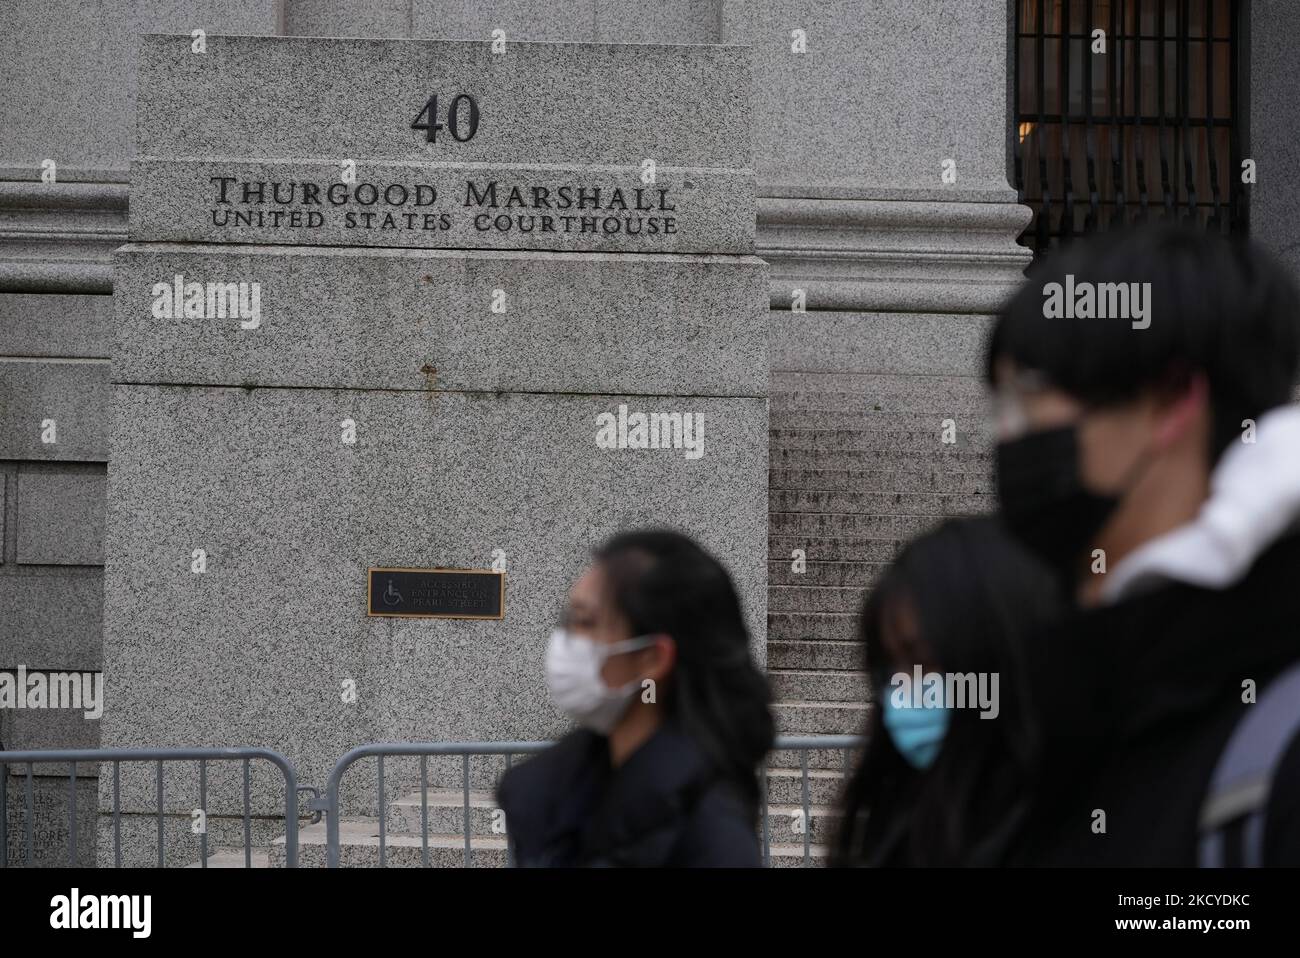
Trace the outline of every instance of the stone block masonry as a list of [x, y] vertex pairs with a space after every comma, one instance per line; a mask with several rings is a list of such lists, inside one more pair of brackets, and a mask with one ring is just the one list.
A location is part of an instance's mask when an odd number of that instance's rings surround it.
[[[500, 740], [556, 737], [567, 725], [549, 703], [542, 678], [545, 641], [592, 546], [619, 529], [650, 525], [679, 527], [717, 554], [736, 576], [760, 666], [766, 657], [768, 267], [754, 255], [748, 51], [738, 48], [513, 43], [494, 55], [488, 42], [285, 39], [208, 36], [206, 55], [192, 52], [188, 36], [144, 40], [130, 241], [117, 252], [106, 549], [103, 745], [251, 744], [282, 750], [306, 783], [319, 784], [348, 747], [375, 740]], [[504, 617], [496, 621], [367, 617], [367, 567], [505, 569]], [[123, 807], [144, 817], [154, 802], [152, 771], [122, 768]], [[196, 785], [179, 769], [166, 780], [166, 810], [180, 819], [196, 807]], [[238, 813], [239, 789], [214, 777], [210, 821]], [[375, 803], [370, 769], [358, 767], [346, 781], [358, 812]], [[258, 813], [275, 815], [278, 800], [270, 778], [253, 782]], [[194, 861], [198, 839], [177, 828], [170, 863]], [[644, 93], [626, 80], [653, 76]]]
[[160, 240], [326, 245], [655, 252], [753, 252], [754, 176], [749, 167], [749, 50], [739, 47], [514, 44], [495, 54], [490, 43], [330, 40], [331, 59], [322, 59], [315, 39], [212, 37], [205, 54], [192, 53], [187, 41], [162, 37], [146, 39], [140, 74], [139, 155], [132, 165], [131, 235]]

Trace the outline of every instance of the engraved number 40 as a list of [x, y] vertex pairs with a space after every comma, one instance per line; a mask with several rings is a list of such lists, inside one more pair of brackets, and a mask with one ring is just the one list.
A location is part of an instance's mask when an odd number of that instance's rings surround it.
[[[446, 126], [438, 120], [438, 95], [431, 96], [420, 113], [411, 124], [411, 129], [426, 130], [426, 141], [431, 143], [436, 142], [436, 132], [445, 128], [449, 131], [454, 139], [459, 142], [470, 141], [476, 134], [479, 122], [479, 108], [473, 96], [461, 93], [452, 100], [446, 118]], [[461, 111], [462, 104], [467, 105], [467, 110]]]

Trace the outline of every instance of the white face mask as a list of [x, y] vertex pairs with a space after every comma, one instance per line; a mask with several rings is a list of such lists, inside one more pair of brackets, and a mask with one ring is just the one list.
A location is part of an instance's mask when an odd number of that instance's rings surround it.
[[557, 628], [550, 637], [546, 664], [547, 682], [552, 699], [558, 708], [580, 725], [602, 735], [608, 735], [625, 713], [640, 686], [640, 680], [634, 680], [619, 689], [609, 689], [600, 676], [604, 663], [611, 656], [639, 650], [653, 645], [655, 640], [649, 637], [637, 638], [611, 644], [603, 644]]

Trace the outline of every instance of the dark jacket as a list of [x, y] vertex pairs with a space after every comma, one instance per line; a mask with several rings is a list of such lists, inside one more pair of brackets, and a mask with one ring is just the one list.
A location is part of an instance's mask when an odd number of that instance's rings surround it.
[[506, 773], [498, 787], [498, 801], [505, 813], [507, 831], [518, 866], [648, 866], [652, 867], [759, 866], [761, 861], [754, 808], [731, 783], [718, 776], [700, 748], [673, 723], [666, 723], [616, 770], [610, 767], [607, 738], [582, 730], [573, 732], [546, 751]]
[[[1275, 675], [1300, 659], [1300, 535], [1291, 533], [1274, 542], [1254, 560], [1246, 576], [1225, 590], [1175, 582], [1075, 616], [1059, 633], [1031, 646], [1030, 691], [1047, 741], [1031, 822], [1019, 840], [1017, 858], [1022, 864], [1188, 866], [1197, 864], [1197, 816], [1220, 753], [1249, 705], [1242, 702], [1244, 680], [1254, 680], [1259, 695]], [[1292, 742], [1284, 757], [1268, 804], [1264, 864], [1300, 865], [1300, 743]], [[1093, 832], [1094, 810], [1105, 811], [1105, 834]]]

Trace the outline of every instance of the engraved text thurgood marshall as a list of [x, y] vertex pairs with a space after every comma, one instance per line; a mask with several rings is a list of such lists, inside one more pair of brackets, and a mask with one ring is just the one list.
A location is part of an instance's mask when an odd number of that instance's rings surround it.
[[463, 215], [477, 232], [520, 233], [588, 233], [597, 235], [668, 236], [677, 233], [676, 205], [667, 188], [630, 188], [561, 184], [504, 186], [495, 180], [467, 180], [452, 200], [441, 200], [438, 188], [428, 183], [366, 183], [245, 180], [231, 176], [213, 176], [214, 198], [211, 213], [213, 227], [315, 229], [329, 226], [365, 230], [450, 230]]

